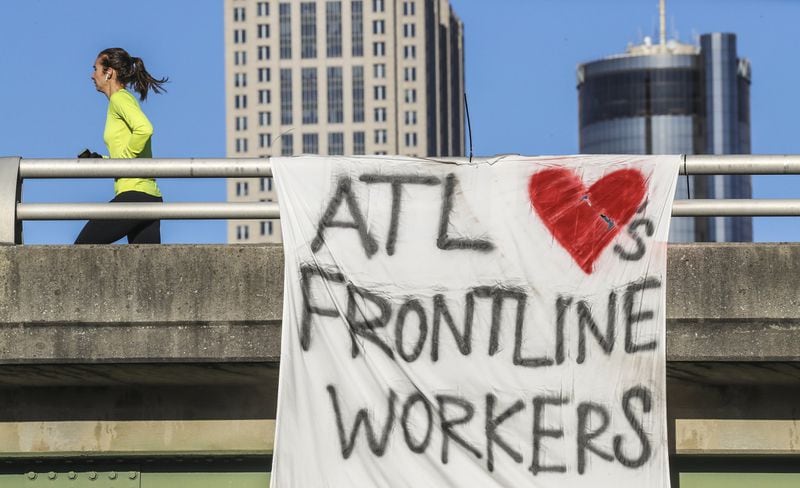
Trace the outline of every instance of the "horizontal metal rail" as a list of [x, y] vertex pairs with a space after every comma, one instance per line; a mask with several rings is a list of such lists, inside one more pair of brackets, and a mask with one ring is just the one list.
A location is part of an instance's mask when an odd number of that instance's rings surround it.
[[695, 200], [675, 200], [672, 209], [672, 216], [698, 217], [707, 216], [800, 216], [800, 199], [699, 199]]
[[[264, 177], [272, 176], [271, 162], [269, 158], [184, 158], [173, 159], [20, 159], [19, 174], [21, 178], [109, 178], [132, 177], [174, 178], [209, 178]], [[697, 175], [729, 174], [774, 175], [800, 174], [800, 155], [683, 155], [684, 161], [680, 169], [680, 174]], [[447, 158], [447, 162], [467, 162], [467, 158]], [[490, 160], [494, 158], [488, 157], [480, 160]]]
[[206, 219], [276, 219], [280, 217], [278, 204], [270, 202], [234, 203], [133, 203], [122, 202], [118, 203], [78, 203], [62, 204], [40, 203], [17, 203], [17, 218], [21, 220], [78, 220], [95, 219], [106, 220], [111, 219], [164, 220], [185, 219], [189, 220]]
[[[17, 203], [17, 219], [24, 220], [146, 219], [175, 220], [226, 219], [241, 220], [280, 219], [278, 203], [268, 202], [234, 203], [192, 203], [73, 203], [63, 204], [41, 203]], [[675, 200], [672, 210], [672, 215], [678, 217], [717, 216], [800, 216], [800, 199], [748, 200], [707, 200]]]
[[234, 159], [211, 159], [192, 158], [188, 159], [20, 159], [19, 176], [24, 179], [43, 178], [113, 178], [136, 177], [165, 178], [210, 178], [263, 177], [272, 176], [272, 166], [268, 158]]
[[724, 174], [731, 175], [781, 175], [800, 174], [800, 155], [751, 155], [683, 155], [684, 163], [679, 170], [681, 175], [720, 175]]

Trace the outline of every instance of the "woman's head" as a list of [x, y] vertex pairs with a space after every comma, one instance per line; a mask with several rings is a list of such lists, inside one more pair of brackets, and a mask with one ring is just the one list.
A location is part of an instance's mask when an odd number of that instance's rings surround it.
[[141, 58], [130, 56], [123, 48], [109, 48], [100, 52], [95, 63], [95, 71], [93, 79], [99, 91], [103, 91], [101, 87], [115, 81], [124, 87], [130, 85], [139, 95], [141, 100], [145, 100], [150, 89], [155, 93], [161, 93], [166, 90], [161, 86], [167, 82], [169, 78], [155, 79], [147, 72]]

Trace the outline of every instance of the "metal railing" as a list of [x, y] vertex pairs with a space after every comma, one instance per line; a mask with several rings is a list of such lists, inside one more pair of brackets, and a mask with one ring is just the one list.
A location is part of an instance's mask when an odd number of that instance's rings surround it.
[[[0, 243], [11, 244], [21, 242], [21, 222], [27, 220], [143, 219], [246, 219], [251, 220], [279, 218], [278, 204], [270, 202], [122, 203], [26, 203], [20, 201], [22, 182], [26, 179], [150, 177], [157, 178], [225, 178], [268, 177], [272, 175], [271, 162], [269, 158], [235, 159], [103, 159], [25, 159], [15, 158], [0, 158]], [[800, 155], [684, 155], [680, 171], [681, 175], [714, 175], [729, 174], [772, 175], [800, 174]], [[800, 216], [800, 199], [736, 200], [694, 199], [674, 201], [672, 216]], [[446, 158], [447, 161], [466, 161], [466, 158]], [[474, 162], [494, 158], [474, 158]]]

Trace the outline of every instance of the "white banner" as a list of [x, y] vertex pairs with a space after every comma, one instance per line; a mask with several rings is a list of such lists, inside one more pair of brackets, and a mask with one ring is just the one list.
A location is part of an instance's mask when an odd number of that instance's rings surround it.
[[500, 157], [476, 163], [449, 163], [401, 157], [272, 157], [282, 222], [286, 266], [279, 393], [272, 488], [358, 487], [665, 487], [669, 486], [665, 390], [665, 305], [666, 243], [679, 156]]

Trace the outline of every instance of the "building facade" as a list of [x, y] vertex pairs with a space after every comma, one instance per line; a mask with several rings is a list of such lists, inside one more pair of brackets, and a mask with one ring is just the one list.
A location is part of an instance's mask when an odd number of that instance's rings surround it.
[[[750, 154], [750, 129], [749, 88], [751, 79], [750, 62], [737, 56], [736, 34], [724, 33], [702, 34], [699, 45], [688, 45], [673, 41], [652, 44], [647, 37], [642, 45], [630, 46], [626, 53], [583, 64], [578, 67], [580, 153], [592, 154]], [[735, 217], [695, 218], [673, 218], [669, 239], [674, 242], [715, 241], [752, 241], [752, 218]], [[751, 176], [680, 176], [676, 198], [751, 198]]]
[[[394, 154], [414, 156], [461, 156], [464, 152], [464, 51], [463, 26], [447, 0], [265, 0], [225, 0], [226, 132], [228, 157], [262, 157], [306, 154], [341, 155]], [[279, 220], [228, 222], [228, 242], [280, 242]], [[272, 178], [228, 179], [228, 201], [276, 201]]]

